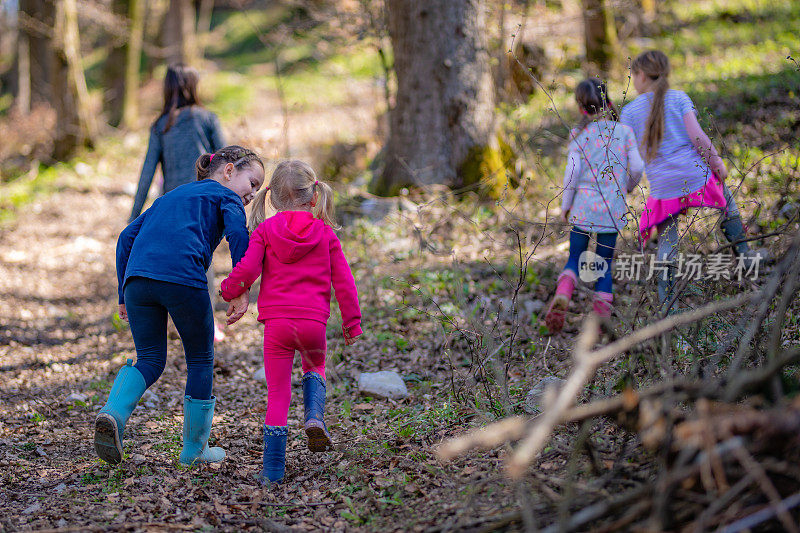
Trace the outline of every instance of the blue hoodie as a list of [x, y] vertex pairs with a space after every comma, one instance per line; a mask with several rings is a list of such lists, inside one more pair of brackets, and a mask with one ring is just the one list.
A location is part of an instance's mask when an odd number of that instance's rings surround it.
[[211, 178], [180, 186], [155, 201], [152, 206], [127, 226], [120, 235], [116, 249], [119, 303], [124, 304], [124, 286], [129, 278], [137, 276], [199, 288], [207, 288], [206, 271], [210, 265], [213, 253], [224, 235], [228, 239], [233, 267], [243, 256], [249, 243], [244, 206], [240, 196]]

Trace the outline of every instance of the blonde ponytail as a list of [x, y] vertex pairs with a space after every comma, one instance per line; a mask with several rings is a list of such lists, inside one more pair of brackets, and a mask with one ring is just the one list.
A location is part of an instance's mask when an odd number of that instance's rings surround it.
[[317, 181], [315, 186], [317, 193], [317, 202], [314, 208], [313, 213], [315, 217], [321, 219], [334, 230], [341, 228], [336, 223], [334, 215], [335, 210], [334, 203], [334, 196], [332, 188], [327, 184], [321, 181]]
[[[339, 228], [334, 219], [334, 204], [333, 191], [330, 186], [323, 182], [318, 180], [314, 171], [308, 163], [298, 160], [286, 160], [278, 163], [271, 176], [268, 188], [270, 192], [269, 203], [277, 211], [283, 211], [294, 210], [302, 206], [307, 206], [313, 202], [315, 191], [317, 195], [317, 203], [312, 209], [313, 216], [322, 220], [328, 225], [335, 229]], [[259, 217], [264, 217], [265, 195], [258, 194], [255, 199], [250, 221], [248, 225], [251, 232], [258, 224]]]
[[668, 57], [663, 52], [652, 50], [643, 53], [636, 57], [631, 65], [631, 71], [644, 73], [653, 83], [652, 88], [653, 94], [651, 107], [646, 124], [642, 142], [645, 159], [648, 163], [656, 157], [664, 134], [664, 113], [665, 97], [669, 87], [668, 77], [670, 69]]
[[249, 233], [252, 234], [255, 230], [266, 218], [266, 196], [270, 188], [267, 186], [258, 192], [251, 203], [252, 204], [247, 223], [247, 228]]

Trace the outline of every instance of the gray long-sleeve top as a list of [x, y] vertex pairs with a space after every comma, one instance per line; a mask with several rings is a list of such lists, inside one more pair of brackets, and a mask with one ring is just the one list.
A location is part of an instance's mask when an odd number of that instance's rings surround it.
[[212, 153], [225, 146], [219, 121], [215, 114], [198, 106], [181, 108], [169, 132], [163, 132], [168, 116], [162, 116], [151, 127], [147, 152], [141, 173], [129, 222], [134, 220], [141, 212], [145, 202], [158, 164], [162, 163], [163, 185], [162, 195], [179, 186], [196, 180], [195, 164], [198, 157], [204, 153]]

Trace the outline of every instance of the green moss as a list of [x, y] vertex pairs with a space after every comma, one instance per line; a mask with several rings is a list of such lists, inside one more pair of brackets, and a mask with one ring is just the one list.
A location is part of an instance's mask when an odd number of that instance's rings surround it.
[[500, 197], [508, 184], [507, 174], [503, 154], [503, 149], [489, 145], [478, 145], [471, 148], [463, 162], [459, 167], [458, 174], [461, 178], [463, 186], [479, 185], [478, 189], [481, 194], [495, 199]]

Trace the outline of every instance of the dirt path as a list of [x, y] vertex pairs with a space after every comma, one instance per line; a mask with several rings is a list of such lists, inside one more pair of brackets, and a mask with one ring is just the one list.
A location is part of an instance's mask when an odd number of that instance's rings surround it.
[[[335, 324], [329, 326], [329, 423], [340, 450], [330, 454], [309, 454], [300, 431], [302, 412], [299, 367], [294, 378], [294, 401], [291, 409], [286, 485], [263, 493], [253, 477], [260, 468], [266, 390], [262, 378], [253, 377], [261, 366], [261, 329], [250, 315], [216, 347], [215, 393], [219, 399], [211, 441], [224, 447], [228, 455], [223, 464], [191, 468], [180, 467], [177, 460], [181, 445], [182, 402], [185, 368], [180, 341], [172, 334], [166, 370], [133, 415], [126, 430], [126, 460], [117, 468], [98, 461], [91, 444], [94, 417], [105, 401], [117, 370], [135, 353], [127, 325], [112, 320], [116, 305], [115, 244], [131, 206], [129, 191], [136, 179], [139, 144], [122, 142], [119, 155], [79, 168], [82, 178], [69, 170], [57, 184], [58, 192], [29, 205], [17, 221], [0, 235], [0, 531], [94, 527], [101, 530], [219, 529], [223, 530], [262, 529], [285, 523], [306, 530], [422, 530], [433, 523], [458, 520], [493, 510], [514, 495], [501, 481], [498, 453], [482, 458], [481, 466], [440, 466], [430, 447], [445, 435], [433, 424], [420, 434], [398, 436], [412, 406], [434, 402], [430, 397], [443, 383], [428, 385], [403, 402], [368, 402], [358, 397], [352, 377], [358, 370], [393, 367], [405, 373], [434, 373], [444, 368], [432, 340], [419, 339], [416, 350], [399, 355], [389, 363], [372, 337], [347, 353], [343, 364], [341, 335]], [[364, 288], [363, 304], [370, 314], [379, 303], [371, 286]], [[220, 276], [229, 265], [223, 245], [214, 261]]]

